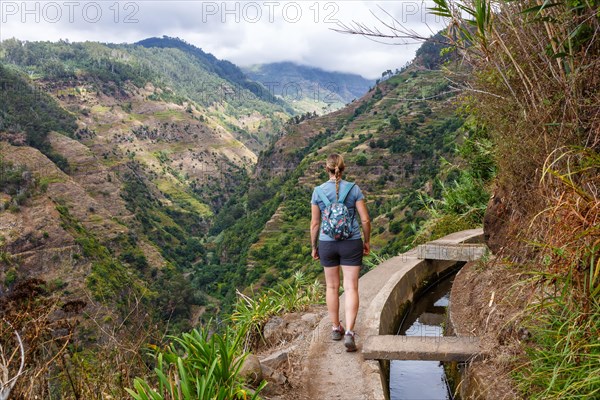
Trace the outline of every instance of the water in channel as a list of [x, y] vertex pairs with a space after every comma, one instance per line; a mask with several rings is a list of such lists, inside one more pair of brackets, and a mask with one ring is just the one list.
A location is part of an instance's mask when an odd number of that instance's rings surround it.
[[[390, 367], [390, 400], [449, 400], [453, 399], [446, 377], [442, 363], [438, 361], [414, 361], [392, 360]], [[421, 296], [404, 319], [397, 334], [409, 336], [443, 336], [443, 326], [445, 322], [446, 310], [449, 304], [449, 295], [454, 275], [437, 283]]]

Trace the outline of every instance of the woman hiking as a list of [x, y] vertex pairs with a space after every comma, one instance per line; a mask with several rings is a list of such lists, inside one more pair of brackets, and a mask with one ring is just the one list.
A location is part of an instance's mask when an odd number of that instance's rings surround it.
[[[368, 255], [370, 251], [370, 235], [371, 225], [364, 197], [358, 185], [341, 179], [345, 168], [343, 157], [338, 154], [331, 154], [327, 158], [325, 167], [330, 179], [314, 189], [311, 201], [311, 224], [310, 228], [312, 251], [312, 257], [319, 260], [324, 269], [326, 284], [326, 299], [328, 314], [332, 324], [332, 340], [344, 339], [344, 344], [348, 352], [356, 351], [354, 327], [359, 306], [358, 281], [363, 255]], [[339, 318], [339, 306], [340, 266], [342, 270], [345, 301], [345, 329]], [[362, 227], [362, 238], [358, 218]]]

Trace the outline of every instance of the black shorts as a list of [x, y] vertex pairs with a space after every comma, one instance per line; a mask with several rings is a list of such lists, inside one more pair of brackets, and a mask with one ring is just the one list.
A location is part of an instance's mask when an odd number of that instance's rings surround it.
[[330, 267], [343, 265], [346, 266], [362, 266], [363, 250], [363, 242], [361, 238], [357, 240], [331, 241], [319, 241], [318, 253], [320, 258], [320, 262], [323, 267]]

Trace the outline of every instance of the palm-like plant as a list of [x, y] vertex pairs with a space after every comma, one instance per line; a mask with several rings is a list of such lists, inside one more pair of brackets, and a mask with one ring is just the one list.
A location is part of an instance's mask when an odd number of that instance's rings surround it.
[[134, 389], [127, 389], [128, 393], [136, 400], [190, 400], [209, 399], [213, 400], [248, 399], [257, 399], [259, 393], [267, 382], [265, 382], [252, 392], [244, 387], [239, 377], [239, 372], [246, 356], [239, 352], [242, 333], [229, 330], [222, 334], [210, 334], [209, 329], [205, 328], [171, 338], [173, 341], [164, 351], [156, 350], [156, 367], [154, 371], [156, 375], [158, 387], [154, 388], [146, 381], [137, 377], [134, 382]]

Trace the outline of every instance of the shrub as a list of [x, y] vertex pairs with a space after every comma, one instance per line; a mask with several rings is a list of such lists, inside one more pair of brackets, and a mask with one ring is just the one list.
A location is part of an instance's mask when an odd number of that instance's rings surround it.
[[401, 220], [398, 220], [390, 222], [389, 227], [389, 229], [390, 233], [394, 234], [398, 234], [402, 231], [403, 225], [403, 221]]
[[284, 283], [274, 288], [249, 296], [238, 291], [238, 299], [231, 317], [232, 321], [244, 335], [244, 349], [248, 350], [254, 348], [262, 337], [262, 328], [270, 317], [279, 313], [299, 311], [306, 309], [309, 305], [321, 302], [323, 296], [321, 284], [317, 281], [311, 284], [302, 272], [296, 272], [293, 276], [291, 283]]
[[357, 156], [355, 161], [356, 165], [360, 166], [364, 166], [367, 165], [367, 161], [368, 161], [366, 156], [362, 154], [361, 154]]
[[17, 279], [17, 271], [13, 266], [6, 271], [5, 275], [4, 284], [7, 286], [11, 286]]
[[154, 371], [157, 387], [140, 378], [134, 379], [134, 389], [127, 389], [128, 393], [136, 400], [168, 400], [172, 399], [185, 400], [211, 399], [216, 400], [249, 399], [258, 399], [258, 395], [267, 382], [263, 382], [252, 394], [245, 388], [239, 376], [240, 369], [246, 356], [240, 353], [241, 332], [236, 333], [230, 330], [223, 333], [210, 334], [207, 326], [201, 330], [194, 330], [189, 333], [171, 337], [172, 343], [164, 350], [155, 349], [156, 367]]

